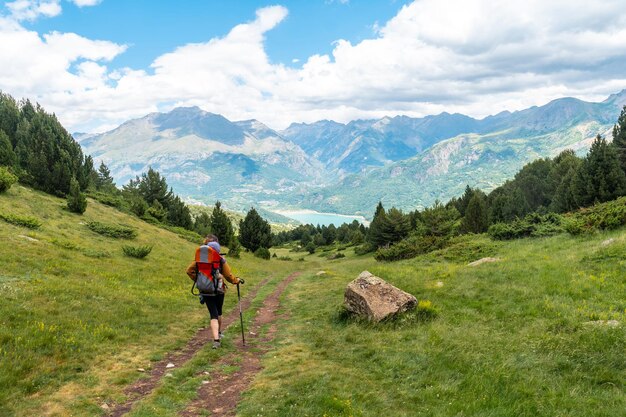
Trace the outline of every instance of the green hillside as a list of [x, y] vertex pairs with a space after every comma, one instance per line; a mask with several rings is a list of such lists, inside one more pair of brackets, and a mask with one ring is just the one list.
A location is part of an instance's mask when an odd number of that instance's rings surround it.
[[[138, 377], [137, 368], [149, 368], [151, 362], [184, 343], [198, 327], [208, 323], [206, 311], [189, 292], [191, 282], [183, 271], [193, 259], [195, 245], [174, 234], [91, 200], [83, 217], [65, 210], [66, 201], [16, 184], [7, 192], [0, 195], [0, 214], [35, 217], [42, 225], [36, 230], [20, 227], [0, 220], [0, 410], [0, 416], [18, 416], [49, 415], [97, 415], [103, 412], [99, 405], [105, 399], [120, 399], [123, 387]], [[244, 254], [232, 263], [234, 273], [248, 279], [245, 290], [267, 277], [279, 278], [283, 269]], [[132, 228], [138, 236], [131, 240], [114, 239], [94, 233], [86, 225], [91, 221]], [[125, 257], [121, 247], [125, 245], [150, 245], [154, 248], [145, 260]], [[227, 297], [226, 308], [232, 309], [237, 297]]]
[[[622, 229], [583, 237], [561, 236], [496, 243], [484, 235], [458, 236], [448, 248], [406, 261], [379, 264], [370, 256], [356, 256], [351, 249], [344, 250], [346, 258], [326, 260], [337, 248], [311, 255], [282, 248], [270, 250], [287, 259], [264, 261], [245, 254], [230, 261], [237, 275], [247, 278], [244, 295], [269, 278], [245, 313], [247, 329], [260, 305], [282, 279], [296, 271], [302, 272], [284, 292], [277, 336], [261, 361], [263, 368], [243, 395], [237, 409], [241, 416], [537, 416], [618, 416], [626, 407], [626, 361], [624, 351], [626, 308], [626, 230]], [[206, 311], [189, 293], [190, 280], [183, 274], [196, 246], [174, 234], [91, 200], [83, 217], [65, 211], [66, 201], [17, 185], [0, 196], [0, 215], [31, 216], [42, 224], [35, 230], [0, 221], [0, 416], [82, 416], [107, 415], [101, 405], [125, 402], [124, 389], [146, 375], [137, 369], [148, 369], [168, 353], [184, 345], [208, 321]], [[158, 382], [157, 388], [134, 406], [130, 416], [175, 416], [193, 400], [202, 382], [199, 375], [213, 368], [224, 355], [236, 354], [234, 341], [241, 331], [237, 323], [228, 329], [224, 348], [217, 351], [204, 347], [186, 364]], [[345, 285], [366, 269], [416, 296], [422, 303], [418, 311], [390, 322], [374, 325], [352, 320], [341, 309]], [[92, 232], [86, 225], [91, 221], [130, 228], [138, 233], [132, 240], [113, 239]], [[123, 245], [152, 245], [154, 250], [143, 260], [123, 256]], [[467, 263], [490, 255], [500, 261], [472, 267]], [[228, 294], [226, 311], [236, 307], [236, 296]], [[235, 372], [236, 361], [223, 372]], [[617, 326], [606, 325], [607, 320], [617, 320]]]

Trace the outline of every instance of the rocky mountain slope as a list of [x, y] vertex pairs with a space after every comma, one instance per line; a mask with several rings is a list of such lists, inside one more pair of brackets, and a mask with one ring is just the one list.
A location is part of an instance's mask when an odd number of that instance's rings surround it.
[[378, 201], [405, 209], [430, 205], [437, 199], [444, 201], [461, 193], [466, 184], [488, 191], [503, 183], [526, 163], [537, 158], [554, 156], [566, 148], [572, 148], [583, 155], [597, 133], [610, 137], [610, 131], [626, 101], [626, 89], [597, 104], [572, 98], [562, 98], [541, 106], [514, 112], [504, 112], [478, 120], [464, 115], [447, 113], [419, 118], [400, 116], [371, 120], [359, 120], [344, 124], [326, 120], [308, 124], [293, 124], [280, 133], [255, 120], [232, 122], [219, 115], [205, 112], [196, 107], [175, 109], [168, 113], [155, 113], [125, 123], [112, 131], [93, 136], [81, 136], [81, 144], [86, 151], [109, 166], [118, 184], [123, 184], [151, 166], [162, 172], [176, 191], [184, 197], [212, 204], [217, 199], [225, 201], [231, 209], [243, 209], [253, 204], [269, 209], [276, 207], [295, 207], [349, 214], [370, 215]]

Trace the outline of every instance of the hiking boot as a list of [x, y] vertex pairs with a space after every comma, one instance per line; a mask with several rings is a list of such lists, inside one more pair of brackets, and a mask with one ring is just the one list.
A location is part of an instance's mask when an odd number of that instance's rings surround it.
[[212, 349], [217, 349], [221, 347], [221, 344], [219, 340], [214, 340], [216, 341], [213, 341]]

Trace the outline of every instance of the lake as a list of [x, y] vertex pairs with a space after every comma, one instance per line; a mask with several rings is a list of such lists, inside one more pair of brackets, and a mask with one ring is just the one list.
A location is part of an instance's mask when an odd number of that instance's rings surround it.
[[275, 212], [284, 216], [298, 221], [304, 224], [323, 225], [327, 225], [334, 224], [335, 226], [339, 226], [344, 223], [350, 223], [355, 220], [367, 226], [370, 224], [363, 216], [349, 215], [345, 215], [333, 213], [323, 213], [310, 210], [272, 210]]

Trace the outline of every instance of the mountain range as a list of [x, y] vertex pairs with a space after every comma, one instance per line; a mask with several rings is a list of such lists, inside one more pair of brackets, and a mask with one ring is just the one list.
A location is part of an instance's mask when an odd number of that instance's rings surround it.
[[128, 121], [111, 131], [95, 135], [75, 134], [85, 151], [108, 165], [118, 184], [123, 184], [151, 166], [163, 173], [176, 192], [189, 200], [211, 204], [218, 199], [234, 210], [243, 210], [253, 205], [267, 209], [304, 208], [335, 213], [371, 215], [378, 201], [404, 209], [428, 206], [436, 200], [444, 201], [461, 193], [467, 184], [489, 191], [513, 176], [524, 164], [540, 157], [552, 157], [568, 147], [583, 155], [597, 133], [611, 138], [610, 131], [626, 101], [626, 90], [597, 103], [570, 98], [557, 99], [545, 105], [514, 112], [505, 111], [482, 119], [447, 113], [419, 118], [400, 116], [369, 120], [356, 120], [346, 124], [325, 120], [309, 124], [295, 123], [279, 132], [255, 120], [232, 122], [220, 115], [206, 112], [197, 107], [176, 108], [168, 113], [153, 113], [141, 118]]

